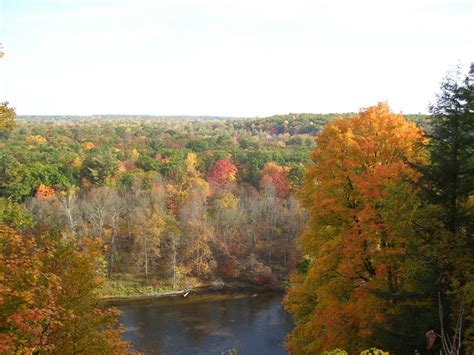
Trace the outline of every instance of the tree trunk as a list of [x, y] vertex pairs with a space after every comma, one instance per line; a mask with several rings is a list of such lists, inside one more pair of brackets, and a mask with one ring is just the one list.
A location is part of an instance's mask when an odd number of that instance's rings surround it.
[[147, 239], [145, 239], [145, 246], [144, 250], [145, 256], [145, 265], [144, 263], [145, 271], [145, 279], [147, 286], [148, 284], [148, 250]]
[[177, 255], [177, 251], [176, 246], [173, 251], [172, 262], [173, 260], [173, 289], [176, 289], [177, 278], [176, 261]]

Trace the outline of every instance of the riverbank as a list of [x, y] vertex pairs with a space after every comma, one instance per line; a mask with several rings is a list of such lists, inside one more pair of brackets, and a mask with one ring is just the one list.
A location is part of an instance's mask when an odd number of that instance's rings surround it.
[[190, 295], [203, 295], [211, 293], [233, 291], [242, 291], [260, 293], [258, 292], [275, 291], [284, 291], [286, 288], [284, 284], [268, 285], [259, 286], [254, 284], [237, 281], [230, 282], [214, 282], [205, 284], [201, 284], [193, 287], [186, 288], [179, 290], [172, 290], [160, 287], [144, 286], [141, 287], [127, 288], [125, 293], [118, 293], [116, 288], [113, 294], [100, 294], [99, 298], [103, 301], [113, 301], [136, 300], [172, 297], [187, 297]]

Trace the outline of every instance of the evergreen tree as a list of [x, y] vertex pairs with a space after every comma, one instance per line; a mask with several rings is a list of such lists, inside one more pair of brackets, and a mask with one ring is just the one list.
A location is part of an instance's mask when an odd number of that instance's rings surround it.
[[469, 220], [469, 197], [474, 191], [474, 79], [474, 62], [469, 74], [463, 82], [459, 80], [459, 72], [445, 78], [441, 85], [441, 92], [438, 96], [435, 104], [429, 108], [432, 115], [432, 133], [430, 142], [431, 162], [427, 176], [430, 182], [431, 201], [441, 206], [443, 210], [443, 217], [446, 229], [453, 235], [463, 232]]
[[465, 336], [466, 346], [471, 348], [474, 344], [474, 336], [472, 307], [474, 303], [474, 262], [473, 216], [474, 172], [474, 62], [467, 76], [462, 81], [459, 69], [454, 73], [447, 76], [442, 82], [440, 93], [435, 104], [429, 108], [432, 115], [430, 147], [431, 161], [425, 173], [428, 189], [429, 201], [438, 207], [440, 211], [440, 219], [444, 228], [439, 234], [437, 249], [440, 272], [440, 283], [443, 290], [444, 303], [451, 316], [451, 320], [455, 321], [460, 306], [463, 302], [466, 313]]

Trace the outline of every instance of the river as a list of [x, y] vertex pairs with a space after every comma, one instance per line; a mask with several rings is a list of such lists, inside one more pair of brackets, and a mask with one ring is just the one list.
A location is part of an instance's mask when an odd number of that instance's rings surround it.
[[256, 354], [269, 354], [273, 355], [286, 354], [283, 345], [285, 337], [292, 327], [291, 317], [281, 307], [282, 293], [264, 292], [260, 293], [250, 292], [234, 292], [203, 295], [195, 295], [191, 294], [186, 297], [160, 298], [141, 300], [116, 301], [112, 304], [122, 310], [120, 321], [125, 327], [124, 338], [131, 342], [135, 350], [148, 354], [219, 354], [223, 351], [234, 348], [239, 351], [239, 355]]

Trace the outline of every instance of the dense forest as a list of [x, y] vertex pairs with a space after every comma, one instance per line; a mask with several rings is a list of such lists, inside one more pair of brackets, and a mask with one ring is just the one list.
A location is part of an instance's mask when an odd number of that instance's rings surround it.
[[130, 352], [127, 344], [120, 339], [121, 328], [115, 328], [115, 309], [102, 309], [98, 296], [153, 293], [215, 283], [239, 282], [262, 286], [289, 285], [285, 306], [296, 322], [287, 340], [287, 350], [296, 354], [314, 354], [339, 348], [354, 352], [375, 347], [399, 354], [428, 350], [455, 354], [473, 350], [473, 212], [474, 66], [465, 78], [449, 77], [443, 83], [437, 102], [431, 108], [431, 115], [397, 115], [384, 103], [349, 114], [290, 114], [264, 118], [170, 117], [105, 115], [97, 116], [17, 116], [7, 102], [0, 106], [0, 231], [2, 252], [0, 290], [0, 351], [15, 353], [69, 353]]
[[[265, 287], [279, 285], [285, 281], [299, 259], [296, 242], [308, 216], [295, 196], [301, 185], [315, 136], [335, 115], [317, 115], [313, 114], [278, 116], [261, 119], [237, 119], [109, 116], [93, 117], [17, 117], [6, 102], [3, 106], [3, 128], [0, 146], [0, 219], [7, 227], [1, 234], [4, 239], [22, 236], [36, 241], [31, 249], [43, 248], [45, 241], [55, 241], [51, 247], [54, 252], [64, 242], [69, 248], [76, 247], [83, 258], [88, 252], [97, 258], [100, 279], [92, 281], [102, 286], [93, 288], [89, 282], [81, 297], [92, 299], [98, 295], [156, 294], [168, 290], [180, 290], [203, 284], [238, 282]], [[3, 282], [16, 286], [4, 292], [4, 298], [16, 300], [6, 305], [5, 318], [6, 330], [5, 349], [30, 349], [33, 345], [40, 349], [68, 349], [71, 343], [46, 336], [43, 342], [31, 343], [39, 335], [31, 329], [19, 333], [20, 321], [31, 317], [24, 303], [33, 302], [36, 308], [55, 312], [59, 306], [73, 312], [95, 312], [100, 308], [97, 302], [77, 310], [60, 301], [72, 295], [66, 293], [52, 305], [44, 305], [40, 299], [31, 300], [22, 293], [29, 289], [33, 294], [37, 285], [24, 282], [21, 275], [7, 273], [13, 276]], [[120, 331], [111, 336], [112, 344], [84, 343], [82, 351], [90, 351], [99, 346], [115, 349], [125, 346], [118, 340]], [[3, 268], [10, 268], [15, 249], [21, 253], [21, 246], [14, 244], [5, 243]], [[86, 331], [74, 329], [80, 337], [89, 338], [94, 327], [93, 323]], [[55, 270], [46, 269], [42, 258], [36, 272], [57, 274]], [[63, 273], [58, 276], [62, 281], [74, 285], [81, 281], [79, 275], [69, 282]], [[66, 338], [73, 331], [57, 327], [56, 331]], [[90, 270], [93, 260], [84, 269]], [[25, 259], [21, 254], [15, 259]], [[68, 322], [60, 315], [61, 322]]]
[[74, 238], [92, 236], [103, 240], [108, 264], [108, 276], [113, 279], [117, 273], [121, 279], [141, 279], [150, 285], [174, 288], [217, 278], [238, 278], [259, 284], [272, 283], [285, 278], [296, 260], [295, 239], [304, 224], [305, 214], [294, 194], [303, 182], [304, 169], [308, 162], [315, 135], [337, 115], [293, 114], [252, 120], [180, 119], [154, 117], [141, 119], [109, 116], [74, 119], [67, 117], [20, 117], [14, 130], [5, 135], [0, 146], [1, 171], [0, 192], [7, 207], [20, 202], [30, 216], [36, 233], [57, 229]]

